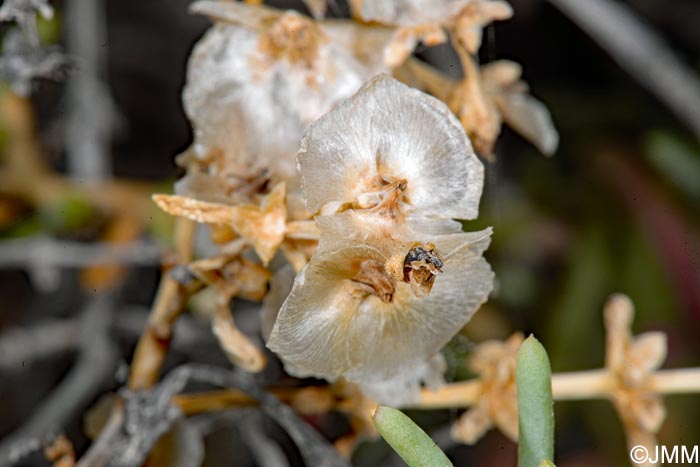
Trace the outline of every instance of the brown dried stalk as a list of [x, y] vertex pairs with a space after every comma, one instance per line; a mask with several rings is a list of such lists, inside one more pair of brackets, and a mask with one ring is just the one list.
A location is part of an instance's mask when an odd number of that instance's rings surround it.
[[[190, 274], [186, 268], [181, 266], [169, 270], [162, 278], [147, 326], [137, 345], [131, 367], [129, 382], [130, 390], [151, 388], [158, 379], [160, 371], [167, 354], [172, 338], [174, 323], [184, 310], [190, 296], [202, 288], [203, 283]], [[176, 221], [175, 235], [177, 256], [181, 262], [191, 259], [191, 248], [195, 225], [192, 221], [178, 217]]]
[[[558, 400], [584, 400], [609, 398], [611, 390], [615, 387], [614, 378], [606, 368], [584, 371], [552, 374], [552, 383], [553, 399]], [[412, 408], [427, 409], [464, 408], [472, 406], [478, 402], [482, 394], [482, 384], [478, 378], [466, 381], [448, 384], [435, 391], [426, 390], [421, 393], [421, 400]], [[685, 368], [656, 371], [652, 376], [650, 389], [657, 394], [677, 394], [700, 393], [700, 368]]]

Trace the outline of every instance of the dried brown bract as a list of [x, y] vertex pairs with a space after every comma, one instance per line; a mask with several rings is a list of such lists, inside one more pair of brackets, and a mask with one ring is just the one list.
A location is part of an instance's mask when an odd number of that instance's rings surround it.
[[515, 374], [516, 354], [524, 338], [521, 333], [516, 333], [504, 342], [494, 341], [488, 341], [478, 345], [469, 359], [469, 366], [479, 374], [481, 383], [481, 396], [475, 406], [466, 411], [453, 426], [451, 432], [453, 439], [468, 444], [474, 444], [494, 425], [515, 442], [518, 438], [518, 423], [517, 396], [515, 380]]

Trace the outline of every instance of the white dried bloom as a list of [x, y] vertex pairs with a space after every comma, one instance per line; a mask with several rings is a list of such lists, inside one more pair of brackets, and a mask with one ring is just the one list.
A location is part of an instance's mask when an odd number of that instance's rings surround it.
[[390, 216], [434, 217], [472, 219], [478, 215], [478, 204], [483, 184], [483, 166], [476, 156], [459, 122], [445, 104], [435, 98], [409, 87], [386, 75], [380, 75], [365, 85], [351, 98], [341, 103], [314, 123], [303, 138], [297, 159], [308, 212], [317, 212], [330, 203], [337, 206], [346, 205], [358, 209], [383, 210]]
[[506, 60], [497, 60], [482, 67], [480, 71], [482, 85], [486, 94], [490, 96], [503, 121], [538, 148], [544, 155], [551, 155], [555, 152], [559, 142], [559, 135], [552, 121], [551, 115], [543, 103], [529, 94], [529, 88], [525, 82], [521, 80], [522, 68], [518, 63]]
[[372, 385], [395, 378], [414, 381], [407, 386], [415, 387], [417, 370], [456, 334], [488, 296], [494, 276], [482, 255], [490, 240], [490, 230], [465, 234], [451, 218], [475, 218], [483, 181], [483, 169], [458, 121], [444, 104], [385, 75], [380, 75], [317, 121], [307, 130], [297, 159], [308, 212], [323, 212], [316, 220], [321, 239], [318, 250], [296, 278], [292, 290], [278, 314], [267, 345], [281, 357], [288, 371], [298, 376], [315, 376], [333, 380], [342, 377], [354, 382]]
[[[488, 245], [490, 231], [485, 231], [479, 241], [473, 242], [468, 234], [453, 234], [436, 237], [434, 248], [430, 253], [416, 249], [397, 248], [396, 254], [391, 256], [370, 245], [354, 245], [334, 251], [317, 253], [296, 278], [292, 291], [280, 311], [267, 344], [286, 363], [288, 371], [298, 376], [314, 376], [334, 380], [342, 376], [353, 382], [374, 383], [401, 376], [413, 371], [443, 347], [467, 322], [476, 310], [486, 299], [492, 287], [493, 273], [481, 255]], [[426, 293], [418, 296], [410, 275], [414, 273], [430, 284]], [[397, 258], [401, 269], [396, 271]]]
[[345, 27], [323, 26], [295, 12], [284, 12], [260, 7], [254, 8], [235, 2], [196, 2], [193, 11], [211, 15], [218, 21], [197, 44], [190, 58], [186, 85], [183, 94], [185, 110], [195, 130], [194, 155], [201, 160], [219, 159], [225, 161], [219, 169], [236, 175], [267, 167], [283, 178], [295, 177], [294, 157], [299, 140], [308, 124], [329, 110], [333, 103], [351, 95], [370, 77], [384, 69], [381, 60], [381, 48], [372, 54], [367, 48], [345, 46], [352, 34]]
[[364, 20], [398, 27], [392, 41], [385, 54], [385, 62], [392, 67], [402, 64], [420, 41], [429, 47], [447, 41], [448, 36], [444, 32], [443, 28], [448, 29], [457, 41], [471, 54], [476, 53], [481, 45], [483, 28], [494, 21], [509, 19], [514, 14], [509, 4], [501, 0], [388, 0], [384, 1], [358, 0], [350, 0], [354, 13]]
[[383, 1], [361, 0], [351, 0], [354, 12], [364, 20], [403, 26], [411, 26], [430, 23], [442, 23], [468, 5], [472, 0], [387, 0]]

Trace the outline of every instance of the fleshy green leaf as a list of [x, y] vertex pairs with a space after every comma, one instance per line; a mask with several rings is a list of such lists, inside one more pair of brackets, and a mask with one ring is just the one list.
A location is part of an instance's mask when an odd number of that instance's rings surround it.
[[410, 467], [453, 467], [452, 463], [429, 436], [407, 416], [398, 410], [380, 405], [373, 413], [373, 421], [378, 431], [385, 440]]
[[545, 350], [538, 340], [531, 335], [523, 343], [518, 351], [516, 363], [516, 378], [519, 420], [518, 467], [540, 467], [542, 462], [553, 458], [554, 450], [554, 418], [551, 385], [551, 372], [549, 360]]

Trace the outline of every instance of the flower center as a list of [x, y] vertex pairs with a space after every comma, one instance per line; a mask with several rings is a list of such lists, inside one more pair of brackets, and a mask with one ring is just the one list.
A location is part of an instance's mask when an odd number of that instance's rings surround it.
[[393, 181], [388, 181], [381, 177], [377, 183], [377, 190], [363, 193], [359, 195], [354, 207], [362, 209], [370, 209], [375, 210], [378, 215], [393, 218], [399, 217], [401, 213], [400, 202], [405, 201], [405, 192], [407, 188], [407, 182], [404, 178]]
[[372, 293], [385, 303], [390, 303], [393, 299], [395, 288], [395, 282], [386, 272], [383, 262], [373, 259], [368, 259], [361, 262], [358, 273], [351, 279], [354, 283], [358, 284], [363, 292]]
[[260, 37], [260, 51], [275, 60], [287, 59], [292, 64], [298, 64], [311, 69], [319, 54], [320, 47], [325, 40], [323, 33], [315, 23], [296, 13], [285, 13], [266, 31]]

